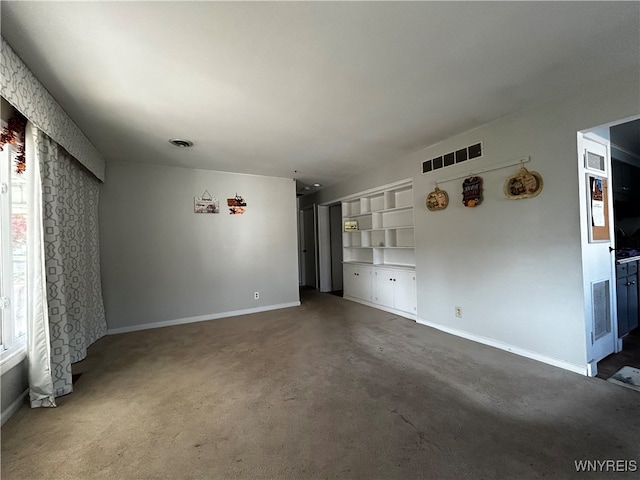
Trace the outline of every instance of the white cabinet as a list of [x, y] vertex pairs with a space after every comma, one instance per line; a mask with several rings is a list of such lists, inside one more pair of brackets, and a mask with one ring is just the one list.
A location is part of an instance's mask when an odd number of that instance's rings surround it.
[[412, 314], [416, 314], [416, 289], [415, 272], [408, 270], [395, 270], [383, 268], [374, 268], [374, 290], [373, 303], [396, 310], [398, 310]]
[[346, 298], [415, 319], [416, 315], [415, 247], [414, 237], [413, 194], [411, 181], [404, 181], [367, 191], [349, 198], [342, 203], [342, 220], [358, 227], [354, 230], [343, 229], [344, 294]]
[[343, 282], [344, 295], [369, 302], [372, 301], [372, 267], [350, 264], [343, 264], [343, 273], [344, 277]]

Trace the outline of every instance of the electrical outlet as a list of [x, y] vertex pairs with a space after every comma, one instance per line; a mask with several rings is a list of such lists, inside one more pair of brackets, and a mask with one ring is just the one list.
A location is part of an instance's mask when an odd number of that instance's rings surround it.
[[462, 308], [458, 306], [454, 307], [455, 312], [455, 316], [459, 318], [462, 318]]
[[254, 299], [257, 299], [255, 300], [259, 299], [259, 292], [254, 292]]

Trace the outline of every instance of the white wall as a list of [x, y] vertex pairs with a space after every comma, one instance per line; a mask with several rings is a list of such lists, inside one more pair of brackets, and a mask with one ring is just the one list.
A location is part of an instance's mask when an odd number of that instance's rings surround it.
[[[103, 290], [108, 326], [111, 332], [137, 329], [173, 321], [202, 319], [208, 317], [299, 304], [298, 280], [295, 182], [290, 179], [234, 174], [210, 171], [112, 161], [108, 166], [108, 181], [100, 187], [100, 238]], [[220, 214], [194, 214], [194, 196], [201, 196], [205, 189], [220, 200]], [[246, 214], [230, 215], [225, 200], [237, 193], [247, 201]], [[255, 291], [260, 292], [260, 300], [254, 300]]]
[[[419, 320], [455, 333], [491, 343], [579, 371], [585, 370], [586, 360], [583, 285], [582, 279], [576, 131], [635, 115], [640, 113], [638, 69], [614, 76], [606, 83], [582, 87], [569, 98], [557, 99], [470, 131], [323, 190], [304, 201], [322, 203], [408, 177], [414, 178], [416, 261]], [[439, 185], [450, 194], [450, 206], [442, 212], [428, 212], [424, 205], [427, 194], [434, 189], [434, 180], [465, 174], [485, 166], [517, 159], [524, 156], [532, 158], [527, 168], [540, 172], [544, 179], [544, 189], [537, 198], [512, 201], [503, 195], [503, 180], [517, 171], [517, 167], [482, 174], [484, 181], [484, 202], [474, 209], [461, 206], [461, 179]], [[484, 158], [422, 175], [420, 162], [478, 142], [484, 141]], [[463, 318], [455, 318], [454, 306], [462, 306]]]

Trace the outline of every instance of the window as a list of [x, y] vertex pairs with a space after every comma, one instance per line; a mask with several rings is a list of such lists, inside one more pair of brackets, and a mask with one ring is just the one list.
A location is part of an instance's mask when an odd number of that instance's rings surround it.
[[0, 361], [4, 370], [10, 368], [22, 360], [25, 351], [27, 327], [27, 189], [26, 173], [20, 175], [15, 172], [14, 163], [17, 152], [14, 146], [6, 144], [0, 155], [0, 184], [1, 188], [0, 203], [0, 343]]

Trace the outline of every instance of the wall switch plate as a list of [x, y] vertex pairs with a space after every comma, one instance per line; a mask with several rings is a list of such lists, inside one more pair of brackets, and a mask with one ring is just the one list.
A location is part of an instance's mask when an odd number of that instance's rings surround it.
[[456, 306], [455, 308], [454, 306], [455, 312], [455, 316], [459, 318], [462, 318], [462, 308], [458, 306]]
[[259, 292], [254, 292], [254, 299], [257, 299], [255, 300], [259, 299]]

